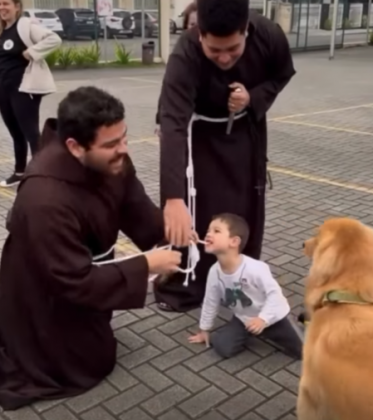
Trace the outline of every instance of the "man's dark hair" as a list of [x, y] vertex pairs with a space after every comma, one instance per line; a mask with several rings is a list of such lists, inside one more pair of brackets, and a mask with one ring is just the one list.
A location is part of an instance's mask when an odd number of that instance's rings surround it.
[[92, 86], [82, 87], [70, 92], [59, 104], [57, 115], [57, 127], [59, 139], [64, 142], [69, 138], [74, 138], [84, 149], [89, 149], [96, 139], [97, 131], [104, 126], [109, 127], [123, 120], [125, 116], [125, 110], [122, 102], [107, 92]]
[[226, 224], [231, 237], [239, 237], [240, 241], [239, 252], [242, 252], [247, 244], [249, 237], [249, 227], [246, 221], [240, 216], [234, 214], [228, 213], [223, 213], [213, 217], [213, 220], [218, 220]]
[[198, 24], [199, 28], [202, 35], [210, 34], [217, 37], [226, 37], [232, 35], [237, 32], [243, 33], [246, 31], [249, 17], [249, 4], [248, 0], [200, 0], [197, 2]]

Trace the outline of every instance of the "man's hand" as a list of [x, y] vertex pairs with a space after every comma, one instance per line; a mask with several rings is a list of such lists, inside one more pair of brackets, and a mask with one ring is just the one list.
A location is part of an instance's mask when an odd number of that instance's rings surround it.
[[31, 61], [32, 59], [31, 55], [27, 52], [27, 51], [26, 49], [23, 53], [23, 56], [26, 60]]
[[228, 86], [233, 90], [229, 97], [228, 104], [229, 111], [236, 113], [242, 111], [249, 106], [250, 102], [250, 96], [245, 87], [245, 86], [239, 83], [234, 83]]
[[188, 339], [189, 343], [197, 344], [201, 344], [205, 343], [207, 348], [210, 347], [209, 336], [209, 332], [207, 331], [201, 331], [195, 335], [189, 337]]
[[163, 274], [161, 275], [172, 273], [176, 271], [178, 267], [181, 263], [182, 256], [180, 252], [169, 250], [159, 250], [155, 250], [150, 252], [145, 255], [147, 260], [150, 274]]
[[167, 202], [164, 210], [165, 228], [165, 235], [170, 244], [176, 247], [185, 247], [189, 246], [191, 235], [192, 237], [192, 222], [191, 217], [185, 204], [184, 200], [180, 199], [167, 200]]
[[247, 321], [245, 325], [247, 330], [251, 333], [255, 335], [257, 335], [261, 334], [266, 327], [267, 326], [266, 322], [262, 319], [257, 317], [258, 318], [252, 318], [248, 321]]

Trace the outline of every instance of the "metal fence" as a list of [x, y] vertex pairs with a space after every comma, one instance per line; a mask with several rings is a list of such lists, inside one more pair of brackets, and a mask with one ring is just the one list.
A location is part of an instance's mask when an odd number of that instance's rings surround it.
[[[257, 10], [279, 24], [287, 35], [292, 51], [302, 51], [320, 49], [329, 49], [332, 38], [333, 18], [334, 5], [337, 0], [292, 0], [284, 2], [279, 0], [251, 0], [250, 7]], [[158, 56], [158, 30], [149, 29], [147, 25], [143, 24], [142, 9], [151, 15], [149, 20], [160, 21], [158, 10], [160, 0], [113, 0], [113, 8], [131, 13], [134, 22], [133, 33], [120, 33], [121, 24], [116, 17], [106, 19], [106, 33], [103, 28], [103, 20], [97, 17], [97, 30], [89, 34], [80, 33], [74, 35], [64, 26], [63, 34], [64, 40], [64, 45], [86, 46], [93, 41], [99, 44], [104, 60], [114, 60], [118, 42], [134, 59], [141, 56], [142, 44], [145, 40], [154, 42], [156, 49], [155, 55]], [[370, 4], [371, 0], [339, 0], [336, 18], [335, 47], [338, 48], [348, 45], [366, 44], [370, 35], [370, 27], [373, 32], [373, 9]], [[24, 0], [25, 10], [43, 9], [52, 11], [63, 8], [88, 8], [94, 13], [95, 0]], [[172, 0], [171, 23], [175, 20], [175, 31], [170, 26], [171, 36], [171, 50], [177, 41], [179, 33], [176, 29], [175, 1], [181, 8], [181, 2], [186, 0]], [[105, 34], [109, 35], [106, 40]]]
[[[266, 15], [278, 23], [287, 35], [290, 45], [293, 50], [305, 50], [328, 49], [332, 41], [334, 5], [330, 1], [320, 0], [294, 0], [290, 2], [276, 2], [266, 1], [264, 6]], [[373, 28], [373, 10], [368, 0], [354, 2], [347, 0], [341, 0], [338, 4], [337, 9], [335, 39], [335, 47], [340, 48], [344, 46], [366, 44], [370, 36], [370, 28]]]

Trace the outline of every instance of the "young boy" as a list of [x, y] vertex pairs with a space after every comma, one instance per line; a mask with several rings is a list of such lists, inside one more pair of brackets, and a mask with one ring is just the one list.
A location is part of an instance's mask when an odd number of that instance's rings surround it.
[[[188, 339], [192, 343], [202, 343], [211, 344], [217, 353], [225, 358], [229, 358], [242, 351], [250, 334], [270, 340], [281, 347], [287, 353], [297, 359], [301, 358], [303, 345], [302, 334], [288, 318], [290, 307], [277, 282], [272, 276], [269, 266], [265, 263], [241, 254], [247, 242], [249, 235], [249, 230], [247, 224], [241, 217], [231, 214], [222, 214], [215, 217], [211, 223], [206, 238], [205, 252], [216, 255], [218, 261], [210, 268], [200, 322], [200, 332]], [[212, 328], [221, 303], [232, 310], [233, 316], [230, 322], [209, 337], [209, 332]]]

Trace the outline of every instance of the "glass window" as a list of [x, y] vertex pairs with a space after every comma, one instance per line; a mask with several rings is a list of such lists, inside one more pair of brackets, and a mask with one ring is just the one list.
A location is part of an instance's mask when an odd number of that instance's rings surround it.
[[35, 12], [35, 16], [36, 18], [45, 19], [56, 19], [57, 17], [57, 15], [53, 12], [49, 12], [46, 11], [42, 12]]
[[34, 7], [40, 9], [46, 9], [53, 10], [61, 8], [70, 7], [71, 7], [70, 0], [34, 0]]

